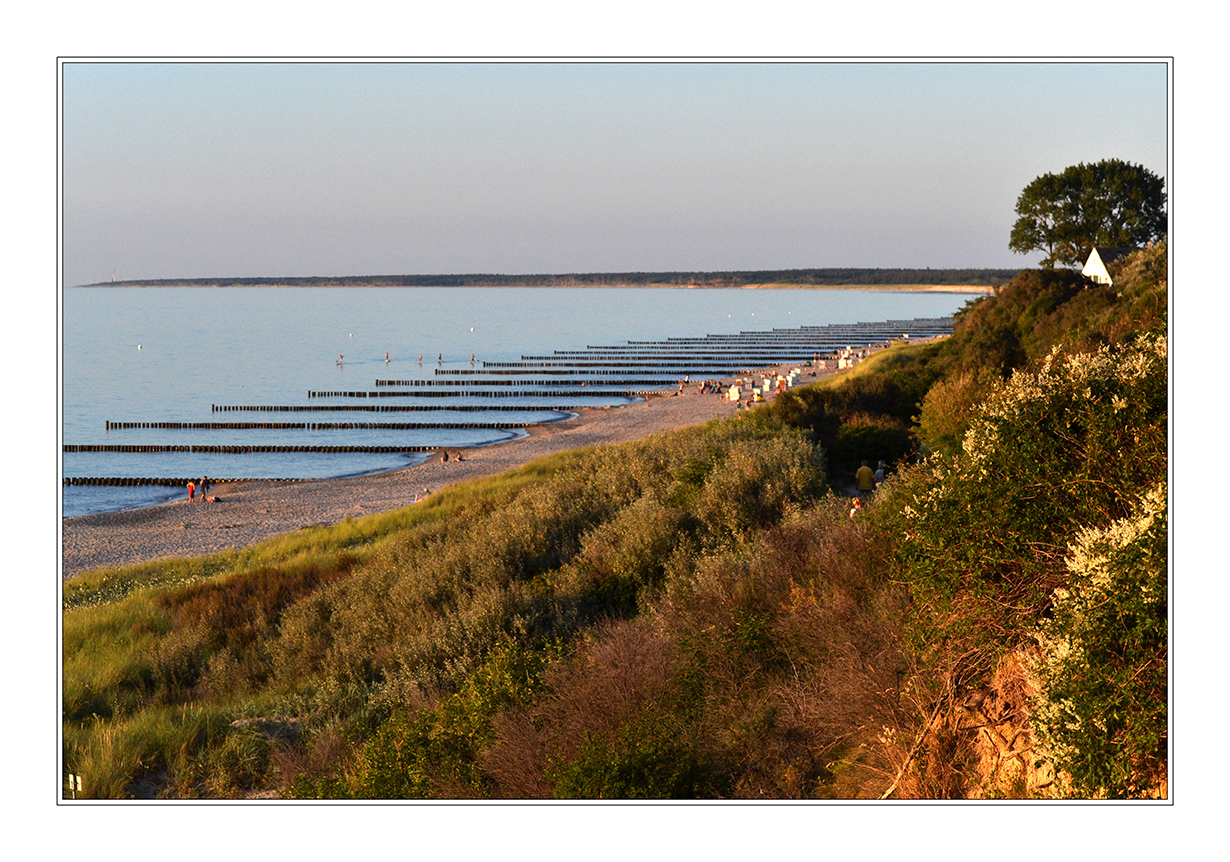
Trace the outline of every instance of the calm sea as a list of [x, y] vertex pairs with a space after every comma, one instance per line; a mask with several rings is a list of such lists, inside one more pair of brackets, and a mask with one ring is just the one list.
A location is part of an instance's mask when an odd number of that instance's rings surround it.
[[[211, 405], [364, 404], [364, 400], [308, 399], [308, 391], [372, 391], [376, 380], [430, 380], [436, 369], [467, 369], [491, 362], [599, 345], [802, 326], [945, 316], [963, 307], [969, 295], [896, 291], [567, 288], [67, 288], [63, 294], [62, 443], [78, 445], [324, 445], [473, 446], [509, 439], [521, 432], [496, 429], [345, 430], [106, 429], [106, 422], [533, 422], [560, 418], [565, 414], [507, 410], [511, 407], [621, 404], [626, 398], [572, 398], [549, 394], [524, 398], [380, 399], [380, 403], [432, 406], [430, 413], [303, 413], [211, 412]], [[232, 478], [329, 477], [400, 468], [427, 456], [408, 454], [250, 453], [246, 454], [69, 452], [62, 455], [64, 477], [210, 476]], [[185, 495], [183, 490], [156, 486], [124, 487], [65, 486], [62, 493], [64, 517], [151, 505]], [[500, 405], [499, 411], [462, 412], [438, 409], [446, 405]]]

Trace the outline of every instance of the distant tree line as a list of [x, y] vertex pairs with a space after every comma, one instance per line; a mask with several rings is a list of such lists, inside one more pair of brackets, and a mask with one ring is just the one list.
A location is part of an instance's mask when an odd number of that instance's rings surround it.
[[334, 277], [149, 279], [98, 283], [90, 286], [138, 286], [161, 287], [188, 286], [267, 286], [344, 287], [348, 286], [435, 287], [614, 286], [669, 285], [712, 287], [739, 287], [752, 284], [778, 284], [832, 286], [913, 285], [960, 285], [997, 286], [1008, 283], [1020, 271], [1014, 269], [821, 268], [761, 271], [581, 273], [509, 275], [505, 274], [399, 275]]

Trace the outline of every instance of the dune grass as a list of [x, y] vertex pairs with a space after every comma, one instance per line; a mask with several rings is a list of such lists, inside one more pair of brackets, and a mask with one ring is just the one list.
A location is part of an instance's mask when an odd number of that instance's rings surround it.
[[398, 532], [453, 517], [459, 513], [487, 511], [529, 484], [548, 478], [584, 454], [583, 449], [546, 456], [497, 476], [459, 482], [443, 488], [420, 503], [380, 513], [344, 520], [334, 525], [315, 525], [244, 548], [193, 558], [179, 558], [91, 570], [63, 582], [62, 601], [64, 610], [113, 602], [147, 587], [182, 586], [222, 575], [254, 570], [260, 567], [289, 564], [347, 551], [364, 560], [385, 538]]
[[[451, 485], [414, 507], [298, 532], [248, 549], [191, 561], [155, 563], [87, 575], [66, 597], [63, 624], [66, 769], [95, 776], [96, 793], [118, 793], [117, 776], [127, 775], [128, 792], [144, 778], [166, 773], [178, 796], [198, 792], [189, 762], [211, 762], [241, 743], [226, 718], [251, 713], [254, 703], [288, 698], [317, 731], [339, 719], [361, 736], [396, 714], [400, 704], [462, 687], [500, 644], [531, 651], [571, 639], [599, 620], [634, 616], [661, 591], [671, 571], [683, 570], [696, 555], [738, 547], [757, 530], [810, 503], [822, 490], [818, 452], [795, 431], [766, 432], [737, 419], [616, 446], [577, 450], [544, 458], [499, 476]], [[174, 710], [194, 703], [206, 719]]]

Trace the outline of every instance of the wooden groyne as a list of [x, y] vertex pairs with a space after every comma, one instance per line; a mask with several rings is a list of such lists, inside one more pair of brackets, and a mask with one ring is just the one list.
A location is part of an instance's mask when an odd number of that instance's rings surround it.
[[106, 430], [160, 429], [167, 430], [357, 430], [483, 429], [507, 430], [524, 428], [527, 423], [497, 422], [410, 422], [370, 423], [306, 422], [288, 423], [266, 422], [204, 422], [198, 423], [176, 422], [120, 422], [106, 421]]
[[166, 430], [305, 430], [309, 423], [240, 422], [125, 422], [105, 421], [105, 429], [109, 431], [116, 430], [141, 430], [145, 429]]
[[[365, 398], [388, 397], [449, 398], [468, 397], [501, 398], [518, 398], [550, 396], [557, 397], [561, 396], [582, 398], [597, 397], [627, 397], [637, 393], [633, 390], [625, 388], [619, 389], [606, 389], [579, 388], [561, 391], [557, 390], [547, 391], [525, 390], [505, 391], [461, 390], [395, 390], [383, 392], [343, 391], [309, 391], [308, 398]], [[649, 381], [651, 385], [660, 381]]]
[[[548, 375], [565, 376], [581, 378], [586, 377], [608, 375], [612, 373], [612, 369], [570, 367], [566, 363], [556, 368], [538, 368], [531, 372], [535, 375]], [[657, 370], [651, 368], [636, 371], [645, 378], [638, 380], [619, 379], [622, 384], [655, 385], [667, 384], [677, 381], [678, 377], [671, 369]], [[479, 375], [495, 377], [506, 375], [522, 378], [526, 376], [526, 372], [513, 369], [488, 368], [479, 370], [471, 369], [442, 369], [435, 373], [443, 375]], [[523, 381], [512, 381], [484, 380], [481, 384], [467, 381], [456, 382], [448, 385], [516, 385]], [[554, 381], [539, 380], [527, 381], [539, 385], [562, 385]], [[596, 381], [584, 380], [585, 385], [609, 384], [613, 381]], [[727, 368], [710, 369], [714, 376], [722, 376]], [[375, 381], [379, 386], [382, 381]]]
[[135, 444], [131, 445], [103, 444], [64, 444], [63, 451], [67, 453], [98, 452], [143, 454], [158, 453], [227, 454], [276, 453], [313, 453], [326, 454], [428, 452], [438, 451], [442, 446], [368, 445], [326, 446], [322, 445], [221, 445], [214, 444], [194, 445]]
[[[466, 386], [501, 387], [524, 386], [558, 387], [576, 385], [574, 381], [554, 379], [526, 379], [524, 375], [519, 375], [517, 380], [496, 379], [476, 381], [464, 380], [440, 379], [405, 381], [375, 381], [375, 386], [402, 385], [429, 387], [459, 387]], [[585, 380], [583, 385], [590, 387], [607, 386], [624, 387], [643, 385], [660, 385], [671, 382], [668, 377], [657, 376], [640, 379], [623, 377], [612, 379]], [[344, 392], [310, 391], [308, 397], [365, 397], [361, 392], [353, 394]], [[368, 392], [366, 397], [385, 397], [414, 395], [418, 393], [396, 390], [382, 392]], [[543, 371], [544, 374], [560, 374], [561, 372]], [[486, 372], [476, 370], [470, 373], [481, 374]], [[588, 372], [595, 376], [603, 372]], [[507, 374], [509, 372], [491, 372]]]
[[[184, 487], [189, 481], [199, 483], [201, 476], [168, 478], [164, 477], [65, 477], [62, 483], [66, 486], [141, 486], [152, 485], [177, 487]], [[300, 478], [215, 478], [210, 480], [214, 486], [229, 483], [249, 481], [278, 482], [298, 482], [307, 480]]]
[[779, 365], [785, 362], [806, 362], [813, 358], [811, 353], [803, 356], [773, 360], [748, 360], [744, 357], [722, 365], [711, 363], [661, 361], [652, 359], [634, 360], [621, 359], [609, 360], [561, 360], [545, 359], [484, 363], [484, 368], [591, 368], [644, 370], [661, 369], [666, 373], [679, 375], [714, 376], [725, 376], [742, 373], [753, 369]]
[[575, 410], [575, 405], [563, 406], [491, 405], [374, 405], [322, 404], [320, 405], [211, 405], [211, 412], [229, 412], [238, 411], [261, 412], [310, 412], [314, 411], [377, 412], [416, 412], [439, 411], [478, 412], [512, 411], [521, 412], [547, 412], [568, 413]]

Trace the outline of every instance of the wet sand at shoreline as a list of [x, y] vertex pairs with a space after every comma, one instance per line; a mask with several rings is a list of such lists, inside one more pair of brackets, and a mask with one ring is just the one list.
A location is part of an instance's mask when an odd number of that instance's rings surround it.
[[[450, 460], [444, 463], [437, 454], [424, 463], [396, 471], [352, 477], [284, 482], [253, 480], [212, 486], [213, 503], [178, 501], [143, 509], [66, 518], [62, 522], [62, 572], [66, 578], [94, 568], [119, 566], [168, 557], [194, 557], [247, 546], [311, 525], [329, 524], [411, 505], [426, 487], [434, 491], [455, 482], [502, 473], [545, 455], [582, 447], [622, 442], [735, 414], [737, 405], [716, 394], [699, 395], [694, 380], [682, 395], [665, 394], [623, 407], [581, 409], [575, 418], [532, 428], [529, 437], [480, 448], [449, 450]], [[455, 452], [463, 452], [463, 461], [454, 460]], [[815, 380], [806, 375], [801, 383]]]

